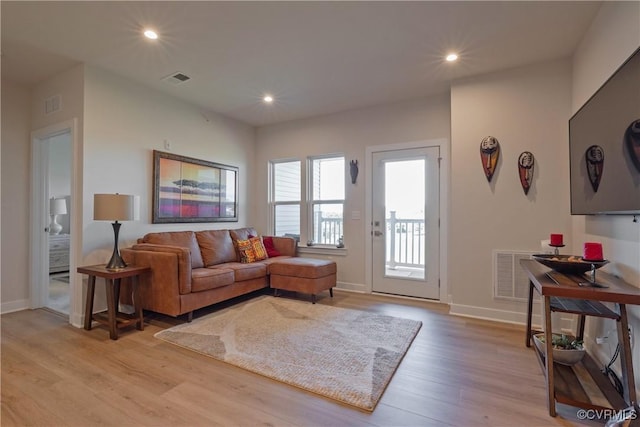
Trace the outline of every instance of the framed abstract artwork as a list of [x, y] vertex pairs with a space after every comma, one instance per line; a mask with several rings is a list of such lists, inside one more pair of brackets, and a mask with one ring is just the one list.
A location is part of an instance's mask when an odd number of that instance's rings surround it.
[[231, 166], [154, 150], [153, 219], [152, 223], [224, 222], [238, 221], [238, 167]]

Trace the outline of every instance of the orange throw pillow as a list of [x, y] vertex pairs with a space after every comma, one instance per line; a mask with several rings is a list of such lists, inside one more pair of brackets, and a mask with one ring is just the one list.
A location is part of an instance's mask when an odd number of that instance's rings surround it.
[[251, 243], [250, 240], [237, 240], [236, 245], [240, 258], [240, 263], [251, 263], [255, 261], [255, 252]]
[[253, 237], [248, 240], [252, 243], [251, 244], [254, 251], [254, 261], [258, 261], [263, 260], [268, 258], [268, 254], [262, 241], [261, 237]]
[[236, 244], [240, 257], [240, 263], [251, 263], [262, 260], [266, 259], [268, 256], [265, 248], [260, 237], [252, 237], [246, 240], [237, 240]]

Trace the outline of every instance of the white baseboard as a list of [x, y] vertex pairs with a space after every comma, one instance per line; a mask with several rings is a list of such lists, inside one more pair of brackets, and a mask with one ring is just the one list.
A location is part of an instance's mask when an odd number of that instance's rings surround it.
[[[450, 306], [450, 314], [463, 317], [468, 317], [486, 320], [497, 321], [508, 323], [526, 325], [526, 313], [503, 310], [491, 309], [481, 307], [456, 304], [452, 303]], [[533, 313], [532, 322], [537, 325], [541, 325], [541, 315]]]
[[[450, 314], [463, 317], [475, 318], [485, 320], [522, 325], [526, 325], [526, 312], [518, 312], [457, 304], [450, 304]], [[570, 333], [575, 330], [575, 323], [573, 317], [565, 318], [560, 317], [560, 330]], [[534, 309], [532, 315], [532, 327], [536, 329], [542, 329], [542, 317], [538, 310], [535, 309], [536, 305], [534, 305]], [[554, 321], [553, 326], [554, 333], [557, 329], [557, 324], [559, 313], [552, 313]]]
[[76, 313], [72, 313], [69, 317], [69, 323], [73, 326], [77, 328], [83, 328], [84, 326], [84, 313], [80, 314]]
[[30, 302], [27, 298], [22, 300], [19, 300], [2, 303], [0, 306], [0, 314], [5, 314], [18, 311], [24, 310], [30, 308]]
[[341, 291], [347, 292], [361, 294], [363, 294], [366, 293], [359, 290], [350, 289], [341, 287], [337, 287], [334, 289], [338, 289]]
[[362, 284], [353, 283], [345, 282], [337, 282], [336, 284], [336, 288], [338, 289], [357, 292], [362, 293], [367, 293], [366, 285]]

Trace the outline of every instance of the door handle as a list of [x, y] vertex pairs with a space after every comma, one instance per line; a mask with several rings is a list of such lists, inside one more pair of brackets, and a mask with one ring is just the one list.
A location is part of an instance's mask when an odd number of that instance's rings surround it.
[[378, 237], [383, 235], [384, 234], [380, 231], [376, 230], [375, 232], [374, 230], [374, 236], [377, 236]]

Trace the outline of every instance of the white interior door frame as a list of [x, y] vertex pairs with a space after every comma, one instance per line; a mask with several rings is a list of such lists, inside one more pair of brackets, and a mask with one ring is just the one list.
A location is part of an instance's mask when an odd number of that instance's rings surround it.
[[32, 174], [31, 185], [30, 231], [31, 236], [30, 243], [30, 307], [34, 309], [46, 306], [48, 291], [44, 284], [48, 279], [48, 241], [46, 231], [48, 227], [48, 209], [46, 202], [48, 198], [49, 182], [49, 145], [46, 140], [54, 133], [42, 134], [33, 131], [32, 136], [31, 176]]
[[450, 145], [448, 139], [433, 139], [429, 140], [393, 144], [389, 144], [366, 147], [365, 162], [365, 224], [366, 228], [365, 235], [365, 291], [371, 294], [373, 277], [372, 273], [373, 257], [371, 232], [373, 219], [372, 204], [373, 190], [372, 186], [373, 172], [373, 153], [387, 151], [440, 146], [440, 218], [440, 294], [439, 303], [450, 303], [450, 298], [448, 287], [448, 272], [447, 268], [448, 262], [448, 224], [450, 199], [449, 195]]
[[71, 196], [69, 211], [71, 215], [70, 228], [70, 263], [69, 267], [70, 291], [70, 307], [69, 320], [71, 324], [78, 327], [82, 326], [82, 318], [83, 310], [81, 281], [77, 281], [75, 273], [77, 262], [77, 257], [82, 240], [81, 232], [82, 226], [82, 195], [80, 183], [81, 165], [81, 158], [79, 146], [77, 118], [68, 120], [38, 129], [31, 132], [31, 198], [30, 221], [30, 268], [29, 272], [30, 294], [30, 308], [37, 308], [42, 307], [46, 304], [48, 293], [46, 285], [49, 281], [48, 262], [48, 236], [45, 230], [49, 226], [48, 206], [49, 172], [48, 168], [49, 148], [47, 141], [50, 137], [69, 132], [72, 147]]

